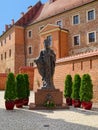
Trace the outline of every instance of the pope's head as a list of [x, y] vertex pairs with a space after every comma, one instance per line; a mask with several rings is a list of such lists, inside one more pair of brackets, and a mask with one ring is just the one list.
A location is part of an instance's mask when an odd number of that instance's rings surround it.
[[44, 42], [44, 46], [46, 49], [50, 48], [50, 40], [49, 39], [45, 39]]

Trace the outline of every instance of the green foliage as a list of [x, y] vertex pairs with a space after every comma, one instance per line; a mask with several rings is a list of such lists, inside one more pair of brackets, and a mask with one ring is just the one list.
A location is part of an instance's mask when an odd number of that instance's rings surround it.
[[55, 106], [54, 102], [50, 100], [46, 100], [48, 101], [45, 101], [44, 106], [48, 108], [54, 108]]
[[15, 82], [15, 78], [13, 73], [9, 73], [7, 78], [5, 91], [4, 98], [6, 101], [15, 100], [16, 98], [16, 91], [15, 84], [16, 86]]
[[72, 87], [72, 96], [71, 94], [72, 99], [77, 99], [75, 100], [80, 99], [79, 92], [80, 91], [81, 79], [79, 74], [75, 74]]
[[29, 83], [29, 79], [27, 74], [22, 75], [24, 76], [24, 84], [26, 91], [26, 97], [27, 99], [30, 95]]
[[89, 74], [84, 74], [82, 77], [81, 81], [80, 92], [80, 100], [83, 101], [87, 101], [88, 102], [89, 100], [90, 102], [93, 97], [93, 87], [91, 78]]
[[16, 77], [16, 84], [17, 98], [20, 99], [24, 99], [26, 96], [26, 90], [24, 82], [24, 78], [23, 74], [18, 74]]
[[67, 97], [71, 97], [72, 89], [72, 79], [71, 75], [67, 75], [65, 81], [64, 92], [64, 96]]

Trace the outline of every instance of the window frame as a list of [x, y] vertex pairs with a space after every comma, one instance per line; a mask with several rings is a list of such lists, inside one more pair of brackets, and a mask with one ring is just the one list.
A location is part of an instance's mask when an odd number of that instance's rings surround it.
[[[91, 32], [87, 32], [87, 43], [89, 44], [96, 43], [96, 31], [89, 31]], [[89, 35], [90, 33], [94, 33], [95, 35], [94, 34], [95, 38], [94, 36], [94, 41], [90, 42], [89, 39]]]
[[[73, 46], [80, 46], [80, 34], [77, 34], [73, 36]], [[77, 45], [75, 45], [74, 38], [78, 36], [79, 38], [79, 44]]]
[[[88, 22], [92, 21], [96, 19], [95, 12], [95, 8], [91, 9], [90, 9], [86, 11], [86, 18], [87, 22]], [[88, 17], [88, 13], [93, 10], [94, 12], [94, 18], [89, 20]]]
[[[72, 16], [72, 25], [79, 25], [80, 23], [80, 14], [78, 13]], [[78, 16], [78, 23], [74, 23], [74, 17], [77, 16]]]
[[[27, 32], [27, 36], [29, 39], [32, 38], [32, 30], [28, 30]], [[31, 37], [29, 34], [31, 31]]]
[[[57, 19], [56, 24], [57, 25], [62, 28], [63, 26], [63, 21], [62, 20], [58, 20]], [[59, 22], [61, 22], [61, 25], [57, 24]]]
[[42, 26], [39, 26], [39, 31], [41, 31], [44, 27], [44, 25], [40, 25]]
[[[32, 55], [32, 46], [28, 46], [27, 50], [28, 48], [27, 52], [28, 50], [28, 55]], [[31, 47], [31, 54], [30, 52], [29, 48], [30, 49]]]

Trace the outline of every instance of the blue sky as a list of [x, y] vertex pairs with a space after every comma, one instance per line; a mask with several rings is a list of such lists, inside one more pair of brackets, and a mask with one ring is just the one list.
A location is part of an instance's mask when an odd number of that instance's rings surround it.
[[[20, 13], [23, 12], [27, 12], [27, 10], [28, 6], [32, 5], [32, 6], [38, 2], [40, 0], [1, 0], [0, 5], [0, 36], [2, 33], [2, 31], [5, 31], [5, 24], [11, 24], [11, 20], [14, 19], [16, 22], [20, 17]], [[42, 3], [44, 3], [48, 1], [49, 0], [41, 0]]]

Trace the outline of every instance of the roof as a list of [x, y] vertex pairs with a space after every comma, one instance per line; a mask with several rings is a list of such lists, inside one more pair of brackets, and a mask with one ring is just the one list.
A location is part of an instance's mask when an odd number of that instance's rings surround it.
[[38, 11], [36, 15], [32, 20], [30, 23], [31, 24], [36, 23], [34, 22], [40, 21], [44, 19], [55, 15], [65, 11], [70, 10], [77, 7], [84, 5], [91, 2], [95, 1], [97, 0], [69, 0], [71, 1], [67, 0], [57, 0], [54, 2], [50, 3], [48, 2], [43, 5], [42, 4]]
[[58, 30], [59, 30], [63, 31], [68, 32], [68, 30], [62, 28], [57, 25], [51, 24], [47, 24], [46, 26], [41, 29], [39, 33], [40, 33], [40, 35], [46, 34], [50, 32], [51, 31], [52, 32]]

